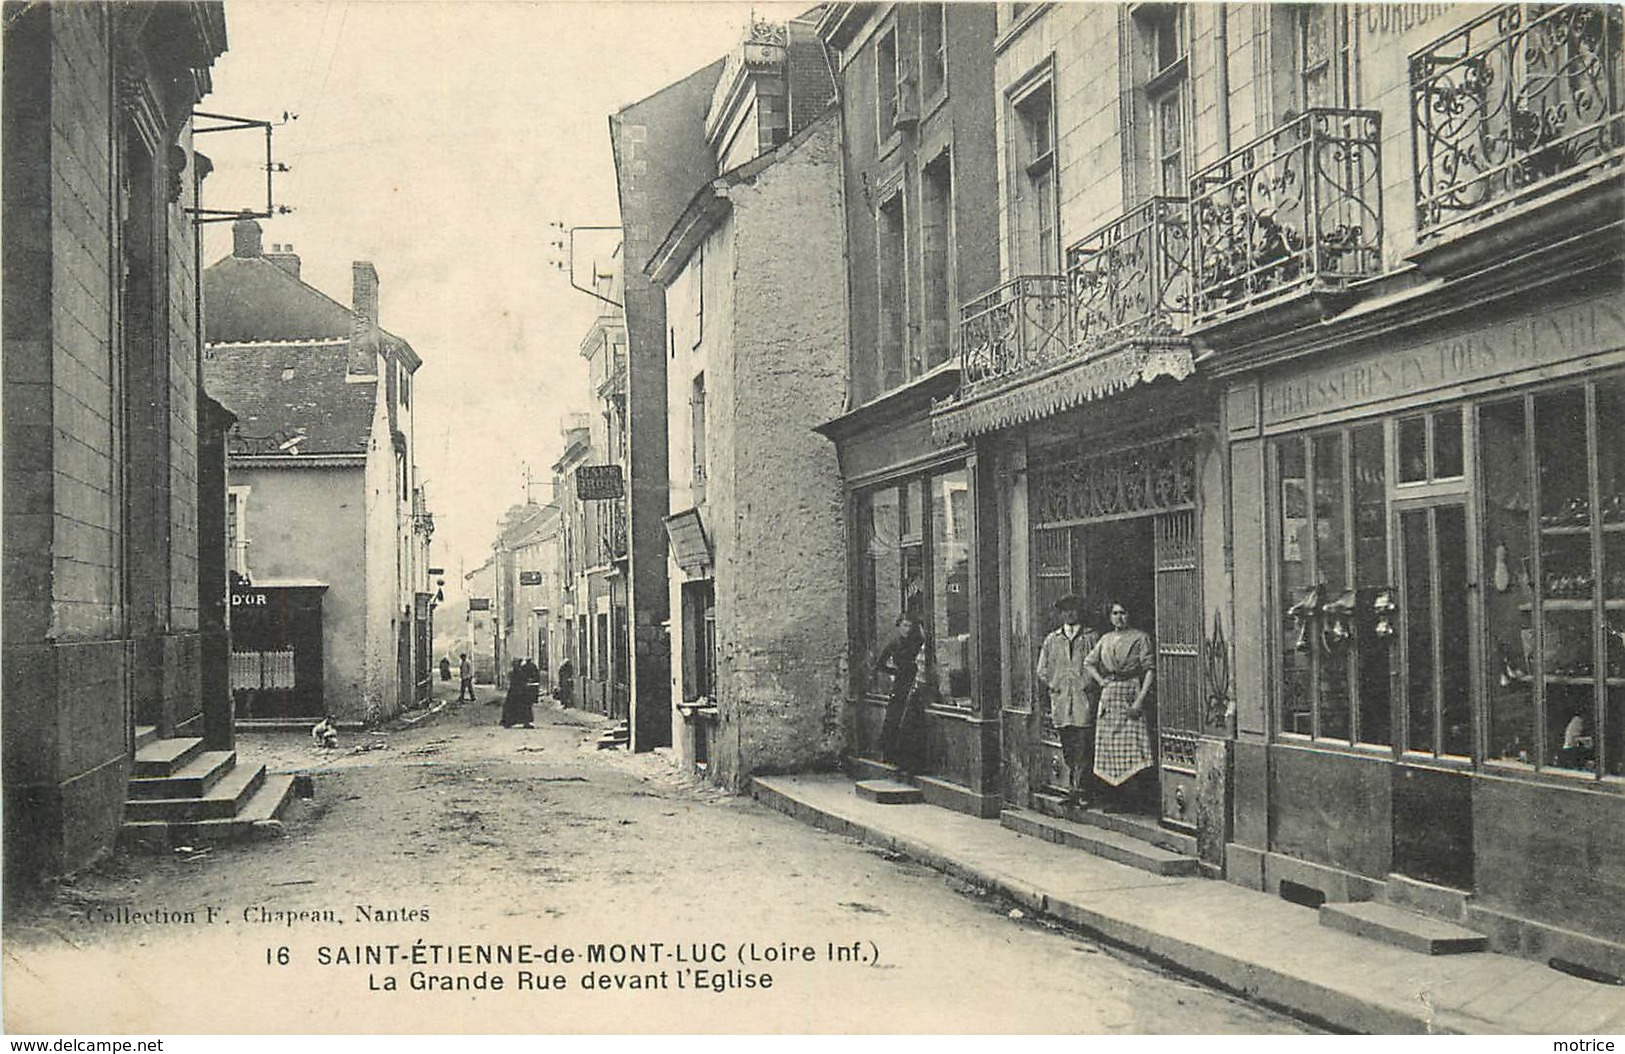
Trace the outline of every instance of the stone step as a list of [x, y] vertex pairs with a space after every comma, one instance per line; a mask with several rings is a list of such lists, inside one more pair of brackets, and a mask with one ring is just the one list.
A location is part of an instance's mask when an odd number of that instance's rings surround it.
[[1375, 901], [1329, 903], [1319, 908], [1319, 921], [1323, 925], [1370, 939], [1429, 955], [1440, 955], [1484, 951], [1487, 946], [1487, 937], [1461, 926]]
[[1137, 869], [1164, 876], [1189, 876], [1199, 873], [1199, 861], [1193, 856], [1170, 851], [1118, 831], [1040, 814], [1026, 810], [1012, 808], [1001, 811], [1000, 825], [1017, 832], [1076, 849]]
[[1046, 816], [1099, 828], [1127, 836], [1172, 853], [1195, 858], [1197, 854], [1197, 841], [1194, 835], [1163, 827], [1155, 817], [1133, 813], [1107, 813], [1098, 808], [1081, 808], [1070, 805], [1060, 796], [1039, 793], [1033, 796], [1034, 810]]
[[1427, 882], [1397, 873], [1390, 873], [1386, 878], [1383, 890], [1383, 902], [1395, 907], [1458, 923], [1464, 923], [1468, 916], [1468, 904], [1472, 894], [1468, 891]]
[[158, 731], [156, 726], [144, 725], [136, 725], [135, 730], [135, 748], [138, 752], [144, 747], [158, 740]]
[[911, 804], [923, 802], [923, 796], [918, 787], [893, 779], [869, 779], [857, 781], [854, 786], [859, 797], [881, 804]]
[[296, 777], [289, 775], [266, 776], [258, 789], [234, 816], [177, 822], [161, 820], [127, 820], [120, 830], [120, 844], [126, 848], [165, 849], [181, 845], [198, 846], [220, 844], [257, 837], [280, 834], [280, 824], [271, 822], [279, 820], [293, 798]]
[[164, 777], [172, 775], [203, 750], [204, 741], [200, 738], [171, 738], [155, 740], [137, 750], [133, 775], [144, 777]]
[[198, 754], [171, 776], [138, 776], [130, 780], [128, 791], [129, 799], [201, 798], [236, 766], [236, 755], [234, 751], [206, 751]]
[[198, 796], [129, 800], [126, 804], [126, 817], [130, 820], [158, 820], [172, 822], [230, 818], [237, 815], [265, 780], [266, 773], [263, 766], [252, 768], [234, 768], [203, 795]]
[[895, 766], [878, 760], [852, 755], [846, 758], [846, 771], [856, 780], [879, 779], [894, 779], [900, 770]]

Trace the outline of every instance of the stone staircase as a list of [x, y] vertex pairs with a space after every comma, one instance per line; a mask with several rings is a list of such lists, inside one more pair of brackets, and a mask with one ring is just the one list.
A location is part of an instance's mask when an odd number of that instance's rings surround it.
[[1034, 796], [1035, 809], [1005, 808], [1000, 815], [1001, 825], [1014, 831], [1096, 855], [1114, 862], [1159, 875], [1171, 877], [1194, 876], [1201, 872], [1195, 836], [1163, 827], [1155, 818], [1129, 813], [1108, 813], [1095, 808], [1080, 808], [1067, 804], [1062, 797], [1040, 794]]
[[292, 800], [294, 776], [268, 776], [263, 765], [252, 769], [238, 766], [235, 751], [205, 751], [203, 739], [190, 737], [159, 739], [154, 728], [137, 728], [135, 761], [119, 843], [127, 848], [214, 844], [244, 839], [277, 829], [274, 823]]

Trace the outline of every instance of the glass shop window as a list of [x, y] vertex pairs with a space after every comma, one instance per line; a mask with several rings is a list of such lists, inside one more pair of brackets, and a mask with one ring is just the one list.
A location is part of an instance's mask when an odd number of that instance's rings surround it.
[[939, 689], [938, 703], [971, 706], [973, 677], [970, 590], [974, 523], [968, 470], [962, 467], [918, 477], [864, 493], [858, 496], [858, 573], [860, 622], [858, 648], [870, 693], [889, 693], [889, 673], [872, 673], [875, 660], [896, 635], [896, 618], [905, 612], [918, 622], [927, 642]]
[[1460, 479], [1464, 471], [1463, 446], [1463, 416], [1460, 406], [1417, 416], [1400, 418], [1397, 428], [1399, 483], [1404, 484]]
[[1625, 416], [1625, 377], [1616, 376], [1482, 405], [1477, 422], [1483, 479], [1483, 589], [1487, 708], [1486, 759], [1497, 764], [1615, 777], [1625, 775], [1625, 433], [1618, 424]]
[[1276, 488], [1272, 498], [1278, 596], [1282, 598], [1280, 700], [1282, 733], [1332, 742], [1391, 744], [1390, 678], [1393, 596], [1388, 566], [1385, 449], [1381, 424], [1279, 439], [1272, 443]]

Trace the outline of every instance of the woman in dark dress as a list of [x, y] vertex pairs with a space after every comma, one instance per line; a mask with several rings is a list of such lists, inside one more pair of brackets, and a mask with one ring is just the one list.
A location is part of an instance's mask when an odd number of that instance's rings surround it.
[[531, 726], [533, 721], [532, 707], [529, 700], [529, 686], [527, 677], [519, 659], [514, 659], [508, 677], [508, 682], [501, 717], [501, 726], [505, 728], [520, 726]]

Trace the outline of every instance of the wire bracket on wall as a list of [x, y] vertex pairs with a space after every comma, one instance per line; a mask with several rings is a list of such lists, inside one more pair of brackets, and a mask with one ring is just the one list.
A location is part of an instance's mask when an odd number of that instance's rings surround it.
[[[554, 268], [566, 273], [571, 287], [619, 309], [623, 304], [601, 294], [595, 290], [581, 285], [576, 281], [574, 261], [576, 234], [581, 231], [621, 231], [620, 226], [602, 225], [566, 226], [562, 221], [553, 221], [548, 225], [560, 235], [550, 243], [550, 247], [561, 255], [550, 262]], [[596, 276], [597, 268], [596, 261], [592, 269]]]
[[[266, 176], [264, 209], [247, 208], [231, 209], [204, 208], [200, 205], [186, 208], [196, 224], [234, 221], [241, 218], [267, 219], [277, 215], [287, 215], [293, 211], [291, 206], [274, 204], [274, 175], [292, 171], [285, 163], [275, 161], [273, 154], [273, 122], [194, 110], [194, 136], [218, 133], [263, 130], [265, 143], [265, 157], [263, 167]], [[281, 123], [297, 120], [297, 115], [284, 112]]]

